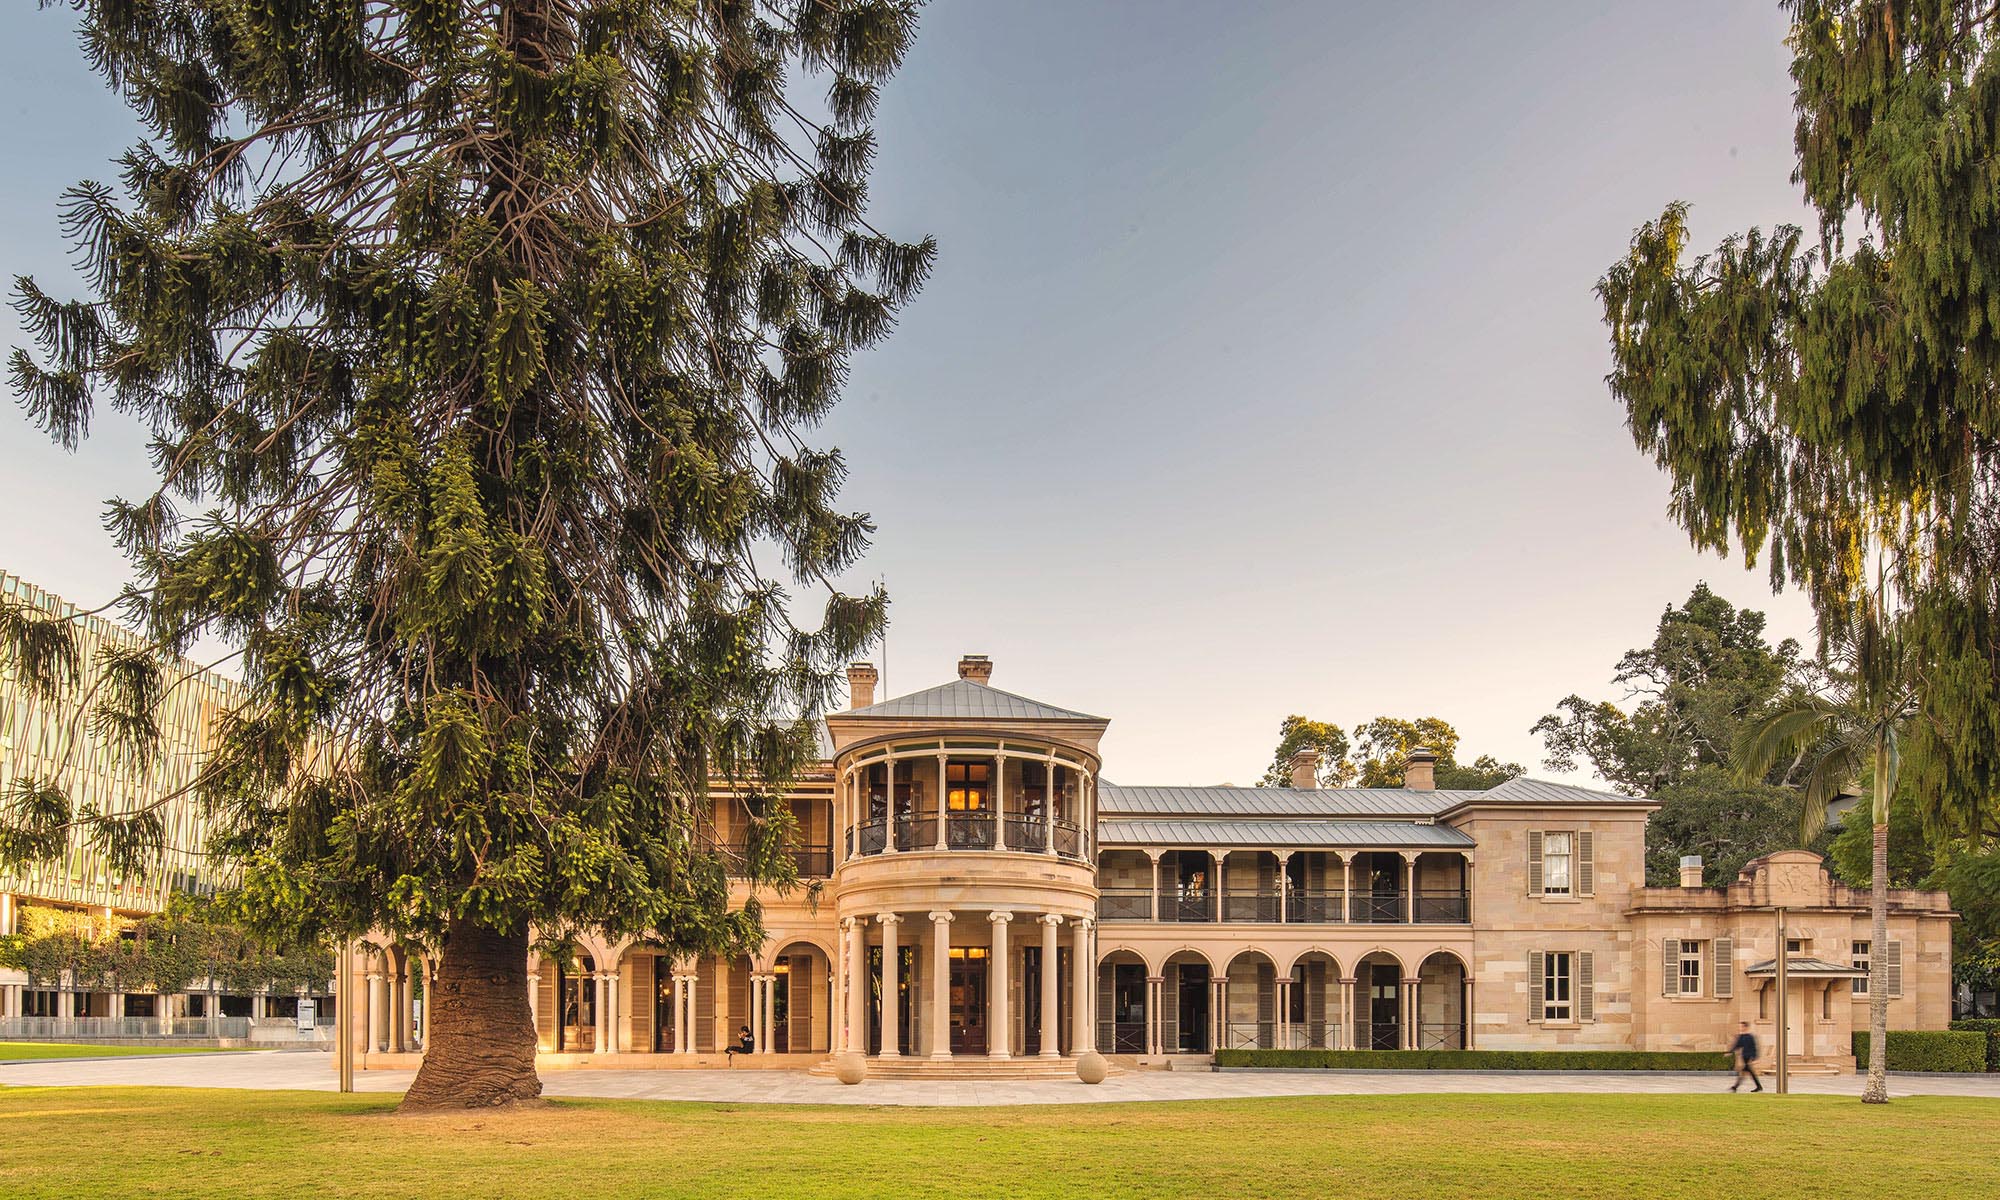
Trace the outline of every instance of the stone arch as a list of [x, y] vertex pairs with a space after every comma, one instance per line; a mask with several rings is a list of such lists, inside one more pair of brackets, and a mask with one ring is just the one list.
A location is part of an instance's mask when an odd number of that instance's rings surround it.
[[1337, 971], [1341, 967], [1340, 959], [1333, 951], [1317, 943], [1300, 950], [1282, 965], [1280, 973], [1290, 975], [1297, 966], [1311, 956], [1320, 955], [1330, 962]]
[[1471, 1033], [1467, 992], [1471, 973], [1463, 957], [1453, 950], [1439, 948], [1431, 951], [1417, 965], [1415, 977], [1417, 981], [1413, 1004], [1415, 1019], [1415, 1044], [1418, 1049], [1467, 1049]]
[[775, 968], [776, 960], [792, 945], [803, 944], [811, 947], [824, 955], [828, 962], [835, 961], [837, 957], [832, 940], [819, 931], [799, 930], [768, 931], [757, 953], [751, 956], [753, 967], [760, 972], [770, 972]]
[[1109, 961], [1114, 955], [1122, 952], [1138, 959], [1146, 968], [1149, 976], [1156, 972], [1158, 964], [1154, 963], [1143, 950], [1133, 945], [1121, 942], [1101, 944], [1097, 947], [1097, 957], [1100, 967]]
[[[1099, 947], [1097, 973], [1098, 1047], [1101, 1053], [1142, 1054], [1147, 1051], [1148, 1033], [1153, 1015], [1149, 1001], [1151, 988], [1148, 982], [1155, 974], [1155, 967], [1142, 952], [1130, 946], [1116, 945]], [[1130, 970], [1134, 965], [1139, 968], [1136, 975]]]

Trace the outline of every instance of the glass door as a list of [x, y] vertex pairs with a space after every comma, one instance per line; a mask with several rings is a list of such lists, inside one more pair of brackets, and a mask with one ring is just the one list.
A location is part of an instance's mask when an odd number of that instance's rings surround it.
[[950, 1044], [952, 1054], [980, 1055], [988, 1052], [985, 1022], [987, 987], [988, 949], [980, 947], [954, 948], [950, 952], [949, 1006], [950, 1010]]

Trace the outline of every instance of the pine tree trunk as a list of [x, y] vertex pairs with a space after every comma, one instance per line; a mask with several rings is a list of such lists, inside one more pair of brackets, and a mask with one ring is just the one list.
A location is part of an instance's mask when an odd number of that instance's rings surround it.
[[534, 1066], [536, 1043], [528, 995], [526, 930], [504, 934], [468, 919], [449, 924], [434, 991], [428, 1002], [429, 1036], [421, 1068], [400, 1106], [405, 1110], [494, 1107], [539, 1098], [542, 1088]]
[[1888, 943], [1887, 939], [1888, 827], [1884, 821], [1873, 826], [1873, 846], [1871, 907], [1872, 923], [1869, 963], [1869, 998], [1870, 1030], [1867, 1080], [1862, 1097], [1863, 1103], [1887, 1103], [1889, 1099], [1886, 1080], [1886, 1049], [1888, 1018]]

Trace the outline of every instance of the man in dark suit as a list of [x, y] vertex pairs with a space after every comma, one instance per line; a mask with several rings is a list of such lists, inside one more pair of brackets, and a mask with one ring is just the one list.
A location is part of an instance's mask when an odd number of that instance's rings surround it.
[[1758, 1053], [1758, 1045], [1748, 1022], [1741, 1022], [1739, 1033], [1732, 1044], [1731, 1051], [1735, 1064], [1735, 1072], [1730, 1091], [1736, 1092], [1746, 1077], [1753, 1085], [1753, 1090], [1762, 1092], [1761, 1084], [1756, 1075], [1754, 1066]]

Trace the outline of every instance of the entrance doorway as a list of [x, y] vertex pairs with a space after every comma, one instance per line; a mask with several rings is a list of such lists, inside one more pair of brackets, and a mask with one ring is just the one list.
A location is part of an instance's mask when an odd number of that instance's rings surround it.
[[1209, 967], [1204, 963], [1185, 963], [1178, 966], [1176, 1051], [1184, 1053], [1205, 1053], [1210, 1051], [1210, 989]]
[[670, 960], [664, 957], [655, 957], [654, 962], [655, 994], [654, 1005], [654, 1051], [660, 1053], [671, 1053], [677, 1050], [674, 1007], [675, 982], [671, 970]]
[[782, 955], [777, 961], [773, 983], [771, 1044], [770, 1051], [778, 1053], [787, 1053], [791, 1044], [790, 1029], [791, 1012], [790, 999], [791, 961]]
[[1400, 991], [1401, 987], [1400, 970], [1396, 965], [1376, 963], [1371, 968], [1369, 992], [1369, 1045], [1370, 1049], [1387, 1050], [1399, 1049], [1401, 1043], [1400, 1014], [1401, 1002]]
[[[1038, 946], [1022, 947], [1023, 965], [1023, 1054], [1034, 1055], [1042, 1052], [1043, 1007], [1042, 1002], [1042, 949]], [[1058, 1053], [1067, 1034], [1068, 1025], [1064, 1020], [1070, 1004], [1070, 950], [1059, 947], [1057, 954], [1057, 1005]]]
[[573, 974], [559, 964], [557, 974], [557, 993], [560, 1006], [556, 1051], [570, 1053], [589, 1053], [595, 1050], [596, 997], [594, 960], [589, 955], [580, 956], [580, 973]]
[[982, 947], [951, 948], [949, 989], [950, 1048], [952, 1054], [981, 1055], [987, 1053], [987, 1036], [985, 1024], [989, 951]]
[[[893, 990], [897, 1007], [898, 1053], [911, 1053], [912, 1039], [910, 983], [914, 976], [915, 949], [911, 947], [898, 947], [898, 963]], [[870, 1054], [882, 1053], [881, 1040], [882, 970], [883, 948], [878, 945], [868, 948], [869, 1003], [868, 1008], [868, 1041]]]

